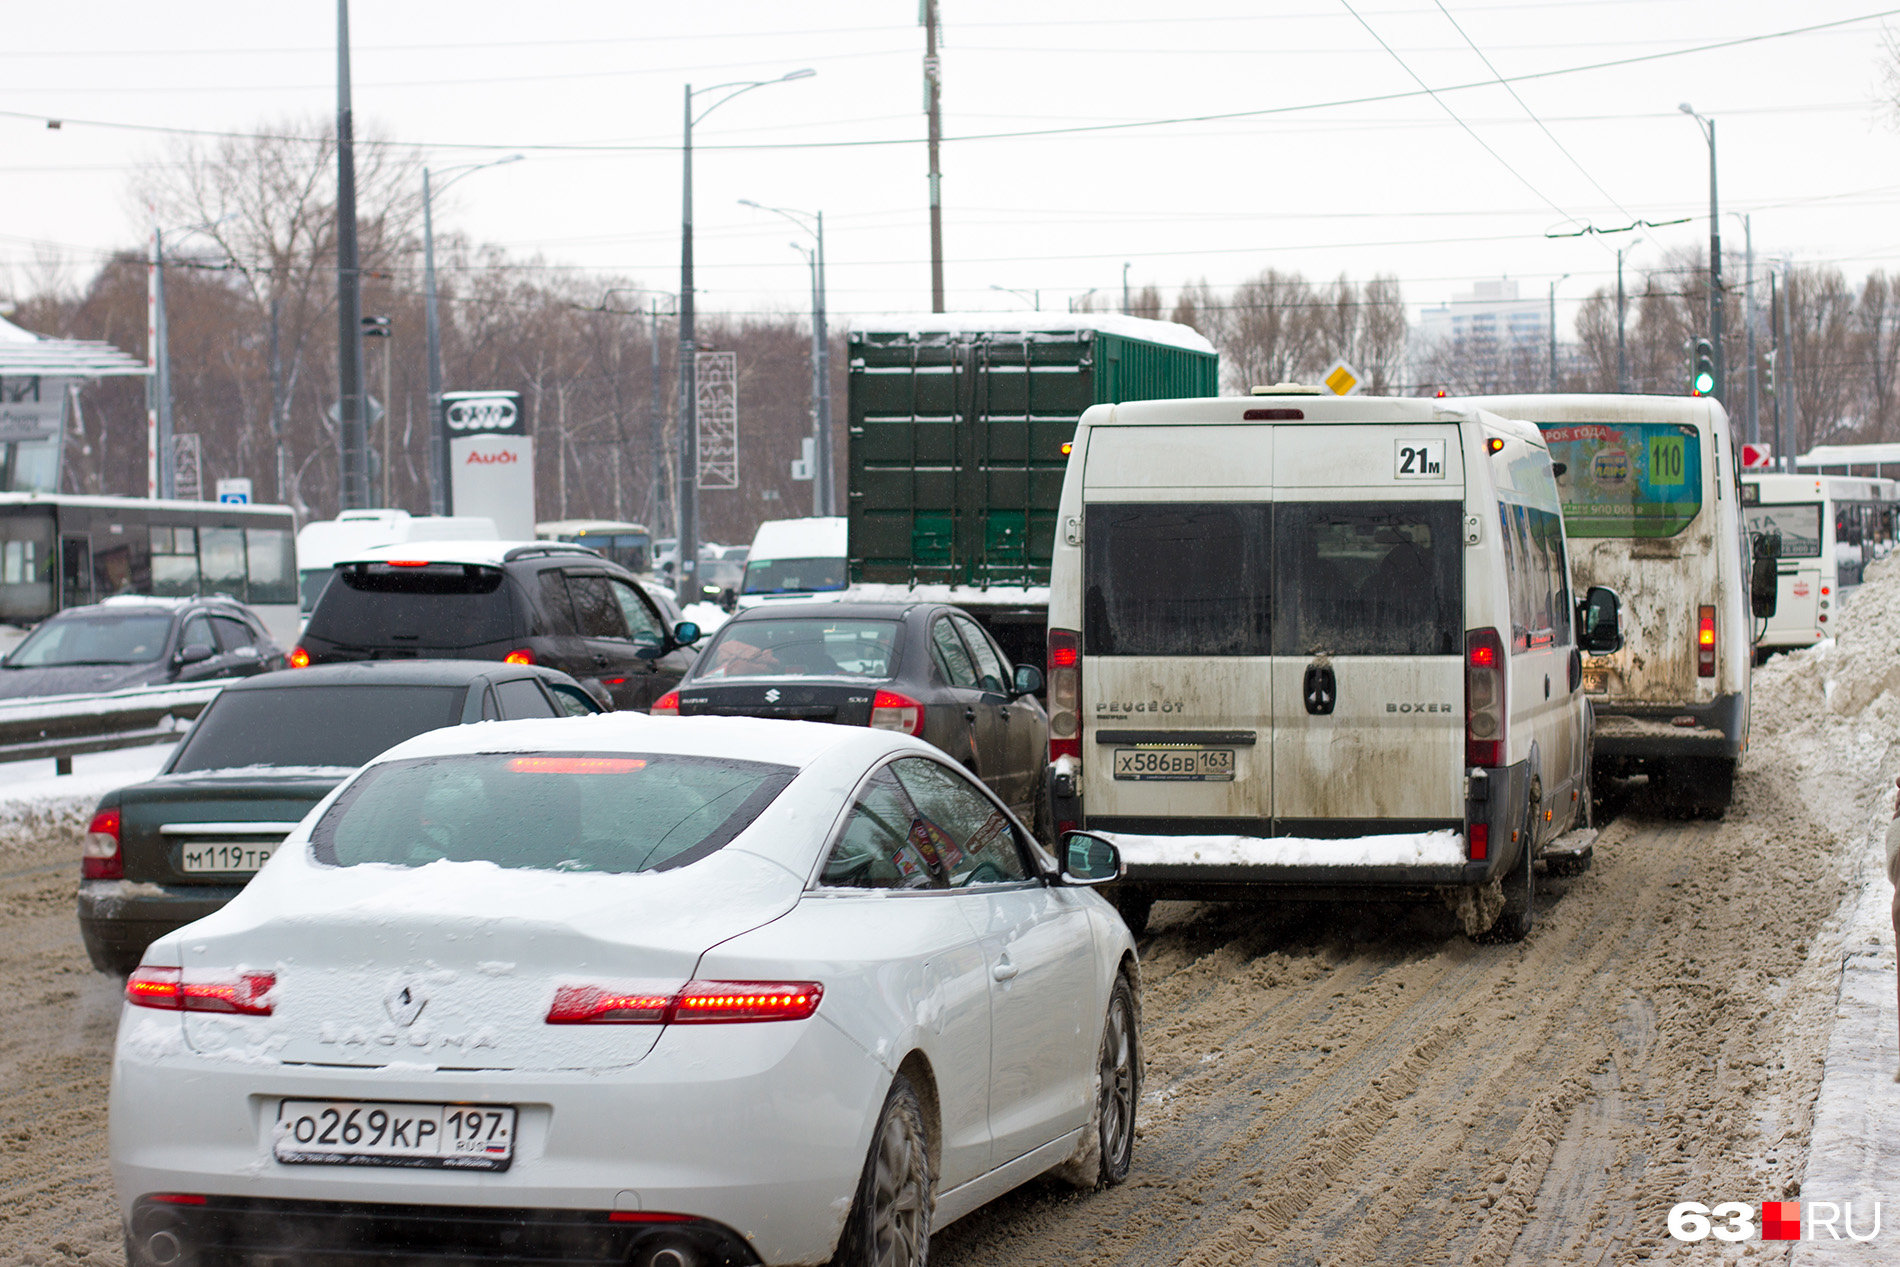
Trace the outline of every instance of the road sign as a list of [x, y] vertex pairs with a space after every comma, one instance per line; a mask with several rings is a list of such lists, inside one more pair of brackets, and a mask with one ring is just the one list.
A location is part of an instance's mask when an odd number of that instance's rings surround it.
[[1741, 449], [1741, 462], [1745, 469], [1769, 468], [1773, 466], [1772, 447], [1766, 444], [1742, 444]]
[[1338, 396], [1347, 396], [1355, 393], [1359, 388], [1361, 381], [1359, 374], [1345, 362], [1339, 361], [1321, 378], [1323, 383], [1329, 391]]
[[[372, 396], [367, 398], [368, 417], [366, 421], [369, 426], [373, 427], [381, 421], [385, 412], [381, 404]], [[340, 425], [342, 420], [340, 402], [333, 402], [327, 412], [327, 416], [332, 422]]]
[[218, 478], [215, 486], [217, 502], [225, 504], [250, 504], [252, 500], [252, 481], [247, 478]]

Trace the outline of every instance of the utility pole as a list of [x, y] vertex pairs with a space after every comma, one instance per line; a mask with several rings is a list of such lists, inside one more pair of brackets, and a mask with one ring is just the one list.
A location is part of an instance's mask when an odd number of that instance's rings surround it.
[[1783, 469], [1790, 473], [1795, 472], [1795, 448], [1798, 426], [1794, 349], [1794, 335], [1791, 317], [1791, 262], [1784, 263], [1780, 296], [1782, 333], [1777, 345], [1780, 351], [1777, 361], [1777, 401], [1786, 400], [1786, 433], [1784, 437]]
[[1124, 262], [1122, 288], [1122, 315], [1128, 315], [1131, 311], [1131, 301], [1129, 277], [1132, 262]]
[[1710, 308], [1710, 336], [1712, 347], [1713, 385], [1709, 394], [1727, 405], [1724, 349], [1724, 313], [1721, 280], [1721, 257], [1719, 211], [1717, 191], [1716, 135], [1714, 119], [1700, 114], [1685, 101], [1678, 108], [1695, 119], [1705, 135], [1709, 150], [1710, 252], [1709, 266]]
[[[275, 461], [276, 501], [281, 504], [289, 504], [288, 457], [284, 442], [284, 400], [280, 338], [281, 296], [272, 294], [270, 310], [270, 355], [271, 407], [270, 428], [273, 439]], [[275, 288], [276, 279], [271, 281]]]
[[148, 293], [148, 357], [154, 368], [148, 387], [151, 402], [149, 407], [148, 496], [169, 499], [175, 496], [173, 438], [172, 393], [165, 291], [162, 231], [155, 223]]
[[1780, 382], [1779, 369], [1781, 340], [1779, 330], [1778, 288], [1776, 275], [1771, 267], [1769, 274], [1769, 293], [1768, 314], [1770, 345], [1771, 380], [1774, 388], [1773, 393], [1772, 423], [1774, 448], [1779, 462], [1786, 449], [1785, 440], [1782, 434], [1781, 421], [1782, 416], [1781, 401], [1784, 390]]
[[1548, 390], [1554, 394], [1558, 389], [1557, 348], [1558, 340], [1555, 301], [1556, 288], [1563, 280], [1567, 280], [1570, 274], [1565, 274], [1549, 284], [1549, 341]]
[[926, 55], [924, 64], [926, 109], [928, 120], [929, 201], [932, 281], [932, 313], [945, 312], [945, 293], [943, 259], [940, 156], [941, 126], [940, 108], [941, 68], [938, 53], [938, 15], [937, 0], [922, 0], [924, 24], [926, 28]]
[[[650, 531], [661, 532], [665, 484], [664, 473], [666, 451], [664, 393], [661, 375], [660, 320], [660, 303], [656, 298], [650, 302], [650, 335], [651, 357], [649, 420], [649, 435], [651, 468], [649, 497]], [[672, 526], [677, 540], [678, 526], [676, 521]]]
[[1627, 370], [1625, 324], [1626, 301], [1623, 266], [1626, 248], [1617, 248], [1617, 291], [1616, 303], [1617, 325], [1617, 392], [1626, 394], [1629, 390]]
[[1747, 391], [1745, 436], [1748, 443], [1757, 443], [1759, 438], [1759, 372], [1756, 347], [1756, 312], [1754, 298], [1752, 235], [1751, 216], [1743, 215], [1745, 239], [1745, 275], [1744, 304], [1745, 350], [1747, 369]]
[[368, 507], [370, 496], [367, 466], [368, 443], [364, 399], [367, 394], [362, 354], [360, 278], [357, 233], [348, 21], [348, 0], [337, 0], [338, 200], [337, 204], [339, 371], [339, 509], [355, 509]]

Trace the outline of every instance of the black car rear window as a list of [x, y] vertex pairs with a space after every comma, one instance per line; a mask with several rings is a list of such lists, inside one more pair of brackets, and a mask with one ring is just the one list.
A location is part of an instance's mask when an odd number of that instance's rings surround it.
[[712, 854], [746, 829], [792, 780], [797, 770], [772, 764], [670, 754], [554, 753], [461, 755], [392, 762], [369, 770], [322, 816], [312, 834], [313, 854], [322, 863], [343, 866], [377, 863], [415, 868], [438, 861], [482, 861], [508, 868], [581, 872], [630, 873], [679, 867]]
[[178, 773], [253, 766], [358, 767], [392, 746], [420, 733], [461, 722], [466, 687], [457, 685], [342, 685], [225, 691], [212, 702], [189, 735], [169, 772]]
[[442, 564], [409, 567], [377, 563], [339, 567], [334, 581], [323, 593], [306, 631], [310, 636], [347, 647], [462, 648], [515, 637], [515, 616], [501, 569], [476, 565]]

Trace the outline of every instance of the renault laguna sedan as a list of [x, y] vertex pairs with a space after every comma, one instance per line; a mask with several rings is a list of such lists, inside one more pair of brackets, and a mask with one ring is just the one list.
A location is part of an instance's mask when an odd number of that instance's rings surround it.
[[455, 727], [388, 750], [314, 808], [242, 893], [215, 914], [155, 941], [127, 983], [110, 1093], [110, 1156], [133, 1264], [332, 1261], [337, 1254], [383, 1263], [549, 1261], [664, 1267], [725, 1263], [922, 1264], [931, 1230], [1050, 1170], [1084, 1186], [1121, 1182], [1131, 1166], [1140, 1073], [1136, 953], [1126, 928], [1092, 886], [1119, 874], [1113, 846], [1078, 835], [1060, 867], [984, 785], [921, 739], [879, 730], [742, 718], [655, 718], [625, 715]]

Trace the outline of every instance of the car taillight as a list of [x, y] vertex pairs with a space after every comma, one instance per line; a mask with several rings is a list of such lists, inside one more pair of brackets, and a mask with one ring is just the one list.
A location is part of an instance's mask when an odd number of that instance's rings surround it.
[[103, 806], [95, 813], [82, 846], [82, 879], [123, 879], [123, 861], [121, 849], [121, 810], [115, 806]]
[[669, 691], [653, 703], [650, 709], [650, 715], [659, 716], [680, 716], [679, 702], [679, 693], [675, 691]]
[[273, 1005], [270, 996], [276, 984], [275, 973], [197, 970], [187, 973], [176, 967], [141, 966], [128, 977], [125, 993], [128, 1000], [135, 1005], [166, 1010], [214, 1012], [247, 1015], [271, 1015]]
[[1482, 822], [1469, 823], [1468, 836], [1468, 860], [1473, 861], [1485, 861], [1488, 856], [1488, 823]]
[[1467, 751], [1467, 766], [1488, 768], [1504, 765], [1507, 673], [1507, 663], [1501, 638], [1495, 629], [1468, 630], [1466, 640], [1467, 652], [1466, 689]]
[[288, 667], [295, 668], [309, 667], [311, 660], [310, 655], [304, 647], [297, 646], [286, 656], [286, 663]]
[[1049, 754], [1051, 762], [1066, 756], [1079, 761], [1081, 752], [1079, 699], [1080, 695], [1080, 676], [1079, 633], [1070, 630], [1050, 628], [1047, 638], [1048, 663], [1047, 692], [1049, 727]]
[[558, 988], [546, 1019], [547, 1024], [649, 1024], [732, 1023], [807, 1019], [814, 1014], [824, 993], [822, 984], [810, 981], [770, 982], [693, 981], [676, 990], [581, 985]]
[[1701, 606], [1699, 610], [1697, 640], [1697, 672], [1699, 677], [1713, 677], [1715, 673], [1716, 651], [1716, 609], [1712, 606]]
[[516, 665], [532, 665], [536, 662], [532, 648], [524, 648], [513, 649], [502, 658], [504, 663]]
[[879, 689], [874, 696], [868, 725], [873, 728], [895, 731], [921, 737], [924, 732], [925, 705], [900, 693]]

